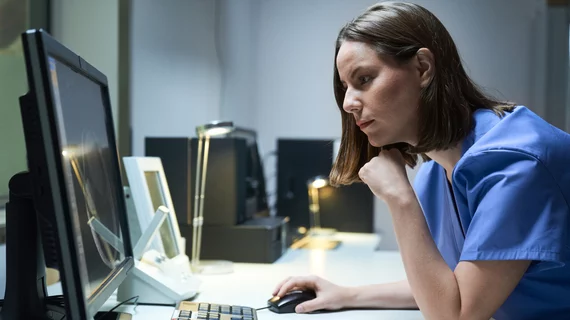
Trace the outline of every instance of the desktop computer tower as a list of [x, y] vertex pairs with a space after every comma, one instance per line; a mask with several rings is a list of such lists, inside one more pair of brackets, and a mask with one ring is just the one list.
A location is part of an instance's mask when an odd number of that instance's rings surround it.
[[[251, 216], [251, 208], [247, 209], [246, 162], [246, 140], [235, 138], [217, 138], [210, 140], [204, 206], [204, 225], [234, 225], [242, 223]], [[160, 138], [150, 137], [145, 140], [145, 155], [162, 158], [161, 159], [179, 224], [192, 224], [194, 206], [195, 168], [196, 164], [197, 138]]]
[[[202, 231], [202, 246], [200, 258], [204, 260], [227, 260], [235, 262], [254, 263], [273, 263], [284, 254], [291, 243], [289, 233], [288, 218], [284, 217], [259, 217], [248, 220], [241, 224], [232, 226], [226, 225], [204, 225]], [[180, 226], [181, 233], [189, 240], [191, 240], [193, 231], [190, 225]], [[191, 246], [186, 246], [187, 255], [191, 257]]]
[[[316, 139], [278, 139], [277, 147], [277, 215], [289, 217], [292, 232], [300, 227], [309, 228], [310, 218], [307, 181], [317, 176], [323, 176], [328, 177], [332, 168], [333, 160], [333, 150], [334, 140]], [[354, 185], [336, 187], [326, 186], [319, 190], [320, 219], [322, 228], [333, 228], [342, 232], [373, 233], [374, 205], [374, 195], [365, 184], [359, 183]]]
[[[264, 176], [255, 141], [246, 135], [252, 136], [250, 132], [236, 130], [239, 136], [210, 139], [204, 205], [204, 223], [202, 231], [202, 243], [201, 258], [230, 260], [236, 262], [271, 263], [283, 254], [288, 244], [288, 219], [281, 217], [268, 217], [268, 211]], [[186, 254], [191, 257], [193, 227], [192, 223], [194, 206], [195, 171], [198, 142], [196, 138], [164, 137], [147, 137], [145, 141], [145, 155], [161, 159], [181, 233], [186, 240]]]

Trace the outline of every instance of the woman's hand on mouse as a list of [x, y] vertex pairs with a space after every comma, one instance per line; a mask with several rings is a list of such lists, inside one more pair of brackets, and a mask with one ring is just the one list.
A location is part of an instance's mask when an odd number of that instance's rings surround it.
[[349, 296], [348, 288], [339, 286], [317, 276], [311, 275], [313, 276], [306, 276], [290, 277], [282, 281], [274, 290], [273, 295], [281, 297], [290, 291], [301, 290], [312, 290], [316, 293], [316, 298], [299, 304], [295, 309], [295, 313], [306, 313], [318, 310], [337, 310], [345, 307]]

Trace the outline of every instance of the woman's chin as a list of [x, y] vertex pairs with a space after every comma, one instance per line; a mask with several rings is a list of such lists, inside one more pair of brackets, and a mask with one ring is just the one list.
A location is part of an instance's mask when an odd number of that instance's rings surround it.
[[374, 147], [382, 147], [383, 144], [373, 138], [369, 137], [369, 144], [373, 146]]

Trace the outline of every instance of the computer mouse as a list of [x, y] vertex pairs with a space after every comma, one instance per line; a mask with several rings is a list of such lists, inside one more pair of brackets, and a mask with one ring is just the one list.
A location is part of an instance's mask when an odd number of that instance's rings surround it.
[[295, 290], [297, 291], [292, 291], [286, 294], [282, 297], [275, 296], [268, 300], [268, 307], [270, 311], [277, 313], [295, 313], [295, 307], [299, 304], [306, 301], [316, 298], [316, 293], [311, 290]]

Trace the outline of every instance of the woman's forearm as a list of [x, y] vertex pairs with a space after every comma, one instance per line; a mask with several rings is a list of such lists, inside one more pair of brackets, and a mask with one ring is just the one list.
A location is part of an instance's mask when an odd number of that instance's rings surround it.
[[416, 309], [418, 308], [411, 291], [409, 284], [407, 280], [402, 280], [402, 281], [391, 283], [369, 285], [349, 288], [349, 297], [347, 303], [346, 308], [364, 308], [387, 309]]
[[454, 273], [448, 266], [439, 252], [432, 238], [420, 205], [412, 190], [408, 192], [403, 192], [393, 201], [387, 201], [393, 219], [394, 227], [408, 280], [415, 293], [416, 301], [426, 319], [460, 319], [461, 313], [461, 297], [458, 283]]

